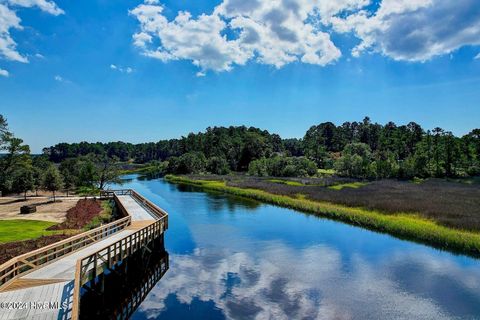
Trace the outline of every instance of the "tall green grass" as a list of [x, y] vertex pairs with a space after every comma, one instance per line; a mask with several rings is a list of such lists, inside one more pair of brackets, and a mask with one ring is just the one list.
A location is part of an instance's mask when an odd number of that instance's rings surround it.
[[347, 183], [334, 185], [327, 187], [330, 189], [337, 190], [341, 190], [345, 188], [350, 188], [357, 189], [368, 184], [369, 183], [363, 182], [350, 182], [352, 183]]
[[218, 191], [249, 198], [318, 215], [324, 217], [345, 222], [349, 224], [363, 227], [372, 230], [393, 235], [399, 238], [411, 240], [433, 246], [437, 248], [480, 258], [480, 234], [468, 231], [444, 227], [433, 222], [412, 214], [399, 213], [395, 214], [386, 214], [381, 212], [368, 210], [361, 208], [347, 207], [326, 202], [313, 201], [301, 197], [297, 198], [269, 193], [262, 190], [241, 188], [228, 186], [222, 181], [194, 180], [179, 176], [167, 175], [166, 180], [173, 183], [186, 184], [201, 187], [209, 190]]
[[293, 186], [304, 186], [304, 184], [300, 183], [300, 182], [288, 180], [280, 179], [268, 179], [267, 181], [269, 182], [283, 184]]

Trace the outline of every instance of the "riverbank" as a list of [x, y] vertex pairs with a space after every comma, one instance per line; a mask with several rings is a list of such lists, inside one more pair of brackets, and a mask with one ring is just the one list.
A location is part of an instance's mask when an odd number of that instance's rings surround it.
[[344, 222], [353, 225], [362, 227], [371, 230], [389, 234], [399, 238], [414, 241], [432, 246], [441, 249], [476, 257], [480, 257], [480, 233], [444, 226], [413, 213], [389, 213], [357, 207], [350, 207], [333, 203], [308, 199], [301, 193], [293, 195], [284, 195], [271, 193], [264, 190], [227, 185], [226, 181], [216, 180], [204, 180], [206, 179], [168, 175], [164, 178], [171, 183], [184, 184], [200, 187], [206, 190], [218, 191], [249, 198], [317, 215], [323, 217]]

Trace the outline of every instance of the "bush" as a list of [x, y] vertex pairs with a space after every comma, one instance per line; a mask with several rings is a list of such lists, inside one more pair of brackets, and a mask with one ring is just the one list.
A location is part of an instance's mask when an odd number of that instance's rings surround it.
[[[371, 152], [369, 146], [363, 143], [352, 143], [347, 145], [344, 149], [342, 156], [335, 162], [335, 168], [337, 172], [340, 176], [344, 176], [358, 178], [366, 178], [371, 176], [372, 172], [371, 161], [372, 157]], [[379, 165], [377, 162], [375, 166], [375, 171], [378, 171]]]
[[262, 159], [255, 160], [250, 162], [248, 170], [248, 174], [254, 176], [258, 176], [262, 177], [264, 176], [268, 176], [267, 166], [267, 162], [265, 158], [260, 158]]
[[248, 174], [254, 176], [266, 176], [289, 177], [301, 177], [312, 176], [316, 174], [317, 170], [316, 164], [314, 162], [303, 157], [287, 157], [278, 156], [267, 159], [264, 158], [252, 161], [249, 166]]
[[201, 152], [189, 152], [184, 154], [180, 157], [173, 157], [169, 158], [167, 169], [169, 173], [183, 174], [200, 173], [204, 172], [206, 167], [206, 159], [205, 155]]
[[208, 159], [206, 166], [207, 171], [213, 174], [224, 175], [229, 173], [230, 171], [229, 166], [226, 159], [222, 157], [215, 157], [215, 156]]

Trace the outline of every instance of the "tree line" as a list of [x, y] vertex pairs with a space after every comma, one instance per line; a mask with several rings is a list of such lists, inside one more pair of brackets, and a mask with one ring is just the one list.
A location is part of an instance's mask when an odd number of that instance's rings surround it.
[[29, 190], [37, 193], [40, 189], [51, 191], [55, 202], [55, 193], [60, 190], [68, 192], [74, 188], [81, 193], [89, 194], [105, 187], [107, 183], [117, 181], [120, 172], [117, 167], [117, 159], [103, 154], [91, 154], [65, 159], [60, 164], [52, 162], [47, 155], [31, 155], [29, 146], [25, 144], [22, 139], [18, 138], [9, 130], [7, 120], [0, 114], [0, 149], [1, 153], [0, 162], [0, 192], [5, 193], [23, 193], [25, 199]]
[[[277, 134], [251, 127], [221, 127], [207, 128], [205, 132], [193, 133], [179, 139], [162, 140], [155, 143], [134, 144], [122, 142], [98, 143], [62, 143], [42, 150], [52, 162], [60, 162], [66, 159], [93, 154], [119, 158], [122, 161], [133, 161], [137, 163], [168, 162], [162, 165], [155, 164], [156, 169], [168, 172], [181, 173], [215, 172], [221, 175], [230, 171], [256, 174], [307, 175], [313, 171], [305, 170], [305, 166], [311, 167], [312, 163], [319, 169], [335, 169], [338, 175], [372, 179], [392, 178], [409, 179], [415, 177], [454, 177], [480, 175], [480, 129], [474, 129], [468, 134], [461, 137], [454, 136], [451, 132], [438, 128], [426, 130], [413, 121], [405, 125], [397, 125], [391, 121], [384, 125], [373, 123], [367, 116], [362, 122], [346, 122], [338, 126], [329, 121], [309, 128], [302, 139], [283, 139]], [[283, 170], [272, 168], [283, 163]], [[294, 173], [294, 168], [298, 168], [298, 173]], [[302, 162], [295, 158], [303, 158]]]
[[207, 128], [205, 132], [191, 133], [179, 139], [162, 140], [155, 143], [130, 144], [125, 142], [93, 143], [61, 143], [44, 149], [41, 156], [31, 156], [29, 147], [9, 131], [6, 119], [0, 115], [0, 149], [2, 153], [0, 160], [0, 190], [4, 193], [43, 189], [52, 191], [78, 189], [102, 189], [109, 183], [117, 181], [122, 165], [134, 163], [145, 164], [143, 171], [148, 175], [157, 176], [169, 173], [187, 174], [200, 173], [227, 174], [231, 172], [243, 172], [258, 176], [315, 176], [319, 169], [328, 169], [341, 176], [365, 179], [397, 178], [402, 179], [437, 177], [464, 177], [480, 175], [480, 129], [475, 129], [461, 138], [440, 128], [426, 130], [413, 121], [403, 126], [390, 122], [384, 125], [373, 123], [367, 116], [362, 122], [346, 122], [338, 126], [330, 122], [312, 126], [301, 139], [283, 139], [278, 135], [252, 127], [239, 126]]

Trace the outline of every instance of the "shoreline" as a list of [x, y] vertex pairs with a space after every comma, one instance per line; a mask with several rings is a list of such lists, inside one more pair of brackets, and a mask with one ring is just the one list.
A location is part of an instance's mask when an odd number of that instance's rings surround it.
[[342, 222], [377, 232], [388, 234], [397, 238], [427, 245], [439, 249], [480, 259], [480, 233], [445, 227], [434, 222], [414, 215], [401, 213], [393, 214], [385, 214], [381, 212], [355, 207], [349, 207], [332, 203], [315, 201], [307, 199], [295, 198], [289, 196], [273, 194], [262, 190], [250, 189], [228, 186], [223, 181], [203, 180], [196, 180], [174, 175], [166, 175], [165, 180], [171, 183], [195, 186], [206, 190], [217, 191], [247, 198], [316, 215], [320, 217]]

